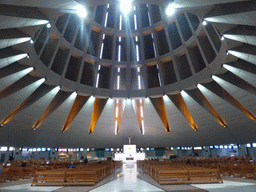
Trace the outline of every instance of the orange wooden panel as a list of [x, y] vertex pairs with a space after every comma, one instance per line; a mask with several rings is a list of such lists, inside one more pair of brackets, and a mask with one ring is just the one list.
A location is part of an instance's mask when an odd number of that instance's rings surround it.
[[92, 115], [91, 120], [91, 122], [89, 130], [89, 134], [92, 134], [99, 118], [108, 100], [109, 99], [103, 99], [95, 98], [94, 106]]
[[138, 122], [140, 131], [143, 135], [145, 133], [144, 126], [144, 115], [145, 117], [144, 113], [145, 115], [144, 110], [144, 99], [132, 99], [133, 106]]
[[168, 119], [166, 111], [164, 102], [163, 97], [158, 97], [160, 98], [149, 98], [154, 107], [160, 118], [164, 126], [165, 130], [169, 133], [170, 133], [170, 129], [168, 121]]
[[198, 128], [194, 121], [184, 100], [181, 94], [180, 93], [178, 94], [172, 95], [168, 95], [168, 96], [172, 101], [175, 105], [177, 107], [187, 120], [192, 128], [196, 131], [198, 131]]
[[74, 119], [83, 107], [90, 97], [91, 96], [85, 96], [77, 95], [75, 100], [68, 117], [63, 127], [62, 128], [62, 133], [64, 133], [70, 126], [70, 125]]

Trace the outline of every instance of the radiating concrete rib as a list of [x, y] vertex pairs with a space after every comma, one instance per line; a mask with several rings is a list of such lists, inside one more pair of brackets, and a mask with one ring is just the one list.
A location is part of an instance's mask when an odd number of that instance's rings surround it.
[[144, 134], [144, 130], [143, 126], [145, 125], [143, 125], [144, 119], [144, 99], [132, 99], [133, 107], [138, 121], [139, 127], [140, 132], [143, 134]]
[[30, 40], [30, 37], [22, 32], [15, 29], [7, 29], [3, 30], [0, 30], [0, 49], [8, 47], [21, 43], [25, 42]]
[[240, 1], [245, 1], [243, 0], [218, 0], [213, 1], [197, 0], [191, 0], [187, 1], [181, 0], [175, 0], [173, 4], [178, 6], [179, 7], [191, 7], [204, 6], [217, 4], [230, 3]]
[[34, 130], [39, 127], [41, 126], [41, 125], [49, 115], [51, 115], [59, 106], [65, 102], [65, 100], [73, 93], [71, 92], [67, 92], [59, 90], [57, 94], [56, 94], [54, 98], [48, 106], [47, 108], [39, 119], [33, 126], [33, 130]]
[[35, 1], [27, 0], [20, 1], [14, 0], [1, 0], [1, 4], [14, 5], [21, 6], [38, 7], [44, 8], [61, 9], [69, 9], [74, 8], [74, 7], [79, 4], [76, 1], [72, 0], [39, 0]]
[[170, 129], [168, 121], [168, 119], [166, 111], [164, 102], [163, 97], [158, 97], [160, 98], [149, 98], [154, 107], [158, 114], [164, 126], [166, 131], [169, 133], [170, 133]]
[[254, 45], [255, 47], [256, 43], [256, 27], [254, 26], [239, 26], [235, 28], [224, 33], [224, 37], [228, 39], [229, 39], [241, 42], [248, 44]]
[[237, 35], [224, 35], [225, 38], [241, 42], [253, 45], [256, 45], [256, 37], [254, 36]]
[[8, 47], [22, 43], [26, 42], [30, 40], [30, 38], [26, 37], [22, 38], [18, 38], [8, 39], [0, 39], [0, 49]]
[[170, 95], [166, 95], [170, 98], [174, 104], [179, 110], [187, 120], [192, 128], [196, 131], [198, 131], [198, 127], [197, 126], [194, 122], [194, 121], [184, 100], [181, 94], [179, 93], [180, 94]]
[[240, 35], [251, 36], [255, 36], [256, 34], [256, 27], [254, 26], [248, 26], [242, 25], [238, 25], [238, 26], [230, 30], [225, 32], [225, 34], [230, 35]]
[[256, 88], [252, 85], [236, 75], [229, 71], [224, 74], [216, 75], [218, 77], [238, 87], [242, 89], [255, 95], [256, 95]]
[[202, 93], [199, 89], [194, 89], [192, 90], [186, 91], [186, 93], [190, 96], [200, 105], [212, 115], [216, 120], [219, 124], [225, 127], [227, 127], [226, 123], [225, 122], [219, 115], [215, 110], [210, 103]]
[[72, 122], [77, 115], [83, 107], [90, 97], [91, 96], [85, 96], [77, 95], [75, 100], [68, 117], [63, 127], [62, 128], [62, 133], [66, 132], [70, 126]]
[[0, 58], [0, 68], [2, 68], [15, 62], [25, 58], [27, 57], [27, 54], [23, 53], [24, 54], [20, 54], [12, 56]]
[[204, 88], [205, 87], [218, 96], [227, 102], [235, 107], [241, 111], [247, 116], [251, 119], [255, 121], [256, 121], [256, 117], [248, 110], [242, 105], [233, 97], [224, 89], [217, 83], [214, 81], [211, 82], [206, 84], [203, 84]]
[[120, 127], [122, 118], [124, 112], [125, 106], [126, 101], [123, 99], [115, 99], [114, 103], [115, 119], [114, 117], [115, 121], [115, 127], [116, 125], [115, 130], [116, 128], [115, 132], [116, 136], [120, 131]]
[[228, 63], [227, 65], [240, 69], [245, 71], [256, 75], [256, 65], [253, 64], [244, 60], [240, 59], [239, 58], [236, 62]]
[[243, 53], [252, 54], [252, 55], [256, 55], [256, 46], [251, 45], [247, 44], [243, 44], [245, 45], [232, 49], [231, 50], [231, 51], [235, 51]]
[[205, 16], [206, 18], [209, 17], [221, 16], [234, 14], [239, 13], [249, 12], [254, 11], [256, 10], [256, 2], [254, 1], [241, 1], [239, 2], [234, 2], [222, 4], [218, 4]]
[[11, 121], [12, 118], [16, 115], [30, 106], [37, 101], [46, 94], [54, 88], [56, 87], [52, 86], [49, 86], [45, 84], [42, 84], [22, 103], [8, 116], [1, 121], [0, 124], [4, 125], [5, 124]]
[[[10, 47], [9, 48], [5, 48], [0, 50], [0, 59], [9, 57], [21, 54], [23, 54], [25, 53], [17, 50], [15, 50]], [[0, 22], [1, 24], [1, 20]]]
[[89, 134], [92, 134], [96, 125], [103, 110], [108, 100], [109, 99], [103, 99], [95, 98], [94, 107], [93, 106], [93, 111], [91, 119], [91, 122], [89, 130]]
[[221, 23], [233, 24], [244, 25], [256, 26], [256, 19], [255, 17], [256, 11], [252, 11], [252, 12], [239, 13], [228, 15], [219, 16], [211, 17], [206, 17], [205, 20], [207, 21]]
[[256, 65], [256, 49], [255, 49], [256, 47], [252, 45], [245, 44], [245, 45], [229, 50], [229, 52], [228, 53], [235, 56], [236, 57], [244, 60], [254, 64]]
[[12, 5], [0, 4], [0, 15], [2, 15], [14, 17], [18, 17], [27, 18], [43, 20], [48, 20], [48, 18], [43, 15], [36, 7], [30, 7], [20, 6]]
[[34, 77], [28, 74], [26, 75], [11, 85], [0, 92], [0, 100], [20, 90], [27, 86], [28, 86], [33, 83], [39, 80], [41, 78], [37, 77]]
[[2, 78], [18, 72], [23, 70], [29, 68], [28, 66], [21, 65], [17, 62], [16, 62], [12, 64], [4, 67], [2, 68], [0, 68], [0, 78]]
[[0, 29], [16, 28], [32, 26], [41, 25], [43, 25], [49, 22], [48, 20], [41, 20], [28, 18], [14, 17], [0, 15]]

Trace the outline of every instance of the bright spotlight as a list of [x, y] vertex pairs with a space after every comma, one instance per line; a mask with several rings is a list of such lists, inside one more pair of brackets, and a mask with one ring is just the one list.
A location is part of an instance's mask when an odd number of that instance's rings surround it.
[[222, 35], [221, 40], [224, 41], [225, 39], [224, 35], [223, 37]]
[[34, 43], [34, 42], [32, 38], [30, 40], [31, 45], [32, 44]]
[[85, 18], [87, 16], [87, 12], [84, 6], [80, 5], [79, 5], [75, 7], [77, 13], [81, 18]]
[[204, 26], [207, 25], [207, 22], [204, 20], [202, 23]]
[[173, 4], [169, 4], [166, 9], [166, 14], [169, 16], [174, 14], [175, 12], [175, 8], [174, 10]]
[[131, 2], [131, 0], [121, 0], [120, 3], [120, 7], [121, 13], [122, 11], [125, 15], [129, 13], [132, 7]]
[[47, 23], [46, 27], [49, 28], [51, 28], [51, 24], [49, 23]]

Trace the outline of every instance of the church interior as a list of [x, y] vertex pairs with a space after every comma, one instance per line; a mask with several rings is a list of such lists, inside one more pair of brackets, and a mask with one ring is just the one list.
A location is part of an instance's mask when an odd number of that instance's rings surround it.
[[0, 191], [54, 191], [58, 192], [73, 191], [198, 191], [256, 191], [256, 50], [256, 2], [251, 0], [60, 0], [1, 0], [0, 5], [0, 134]]

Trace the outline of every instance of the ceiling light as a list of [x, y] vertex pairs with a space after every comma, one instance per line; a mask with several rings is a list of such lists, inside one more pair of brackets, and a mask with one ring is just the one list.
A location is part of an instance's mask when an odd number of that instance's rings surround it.
[[169, 16], [174, 14], [175, 12], [175, 10], [173, 4], [169, 4], [166, 9], [166, 14]]
[[120, 7], [121, 13], [122, 11], [125, 15], [129, 13], [132, 7], [131, 2], [131, 0], [121, 0], [120, 3]]
[[34, 42], [32, 38], [30, 40], [31, 45], [32, 44], [34, 43]]
[[75, 7], [77, 13], [79, 17], [84, 18], [87, 16], [87, 12], [84, 6], [80, 5], [79, 5]]
[[225, 39], [224, 35], [223, 37], [222, 35], [221, 40], [224, 41]]
[[26, 57], [29, 58], [30, 57], [28, 53]]
[[207, 25], [207, 22], [204, 20], [202, 23], [204, 26]]
[[51, 28], [51, 24], [49, 23], [47, 23], [46, 27], [49, 28]]

